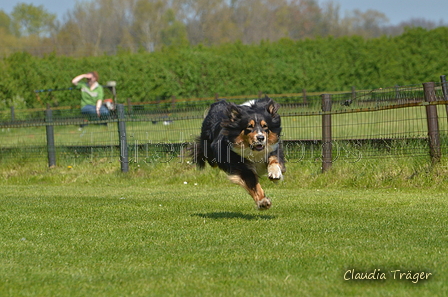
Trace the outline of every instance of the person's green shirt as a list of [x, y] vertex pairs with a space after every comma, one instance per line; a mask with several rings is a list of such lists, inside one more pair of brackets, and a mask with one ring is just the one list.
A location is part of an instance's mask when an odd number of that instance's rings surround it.
[[87, 105], [91, 105], [96, 106], [97, 101], [99, 100], [103, 100], [104, 98], [104, 92], [103, 87], [99, 84], [96, 85], [93, 90], [91, 90], [88, 84], [84, 82], [80, 82], [77, 84], [77, 88], [82, 90], [81, 91], [81, 108]]

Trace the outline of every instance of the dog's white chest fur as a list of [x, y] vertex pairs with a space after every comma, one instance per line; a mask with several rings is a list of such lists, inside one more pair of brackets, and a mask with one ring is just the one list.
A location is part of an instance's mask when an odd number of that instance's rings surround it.
[[242, 162], [244, 162], [250, 166], [253, 172], [260, 176], [267, 172], [267, 166], [269, 155], [272, 151], [277, 150], [278, 144], [273, 145], [269, 145], [264, 149], [260, 151], [255, 151], [248, 147], [237, 147], [233, 146], [232, 149], [233, 151], [242, 157]]

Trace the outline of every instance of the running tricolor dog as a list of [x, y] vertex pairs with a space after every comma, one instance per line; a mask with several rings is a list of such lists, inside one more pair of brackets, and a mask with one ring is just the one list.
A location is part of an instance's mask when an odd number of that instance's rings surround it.
[[283, 152], [280, 144], [281, 124], [281, 118], [277, 112], [280, 105], [267, 96], [262, 99], [249, 101], [241, 105], [236, 105], [223, 100], [212, 104], [202, 124], [201, 134], [196, 143], [193, 154], [194, 160], [199, 168], [204, 168], [206, 161], [213, 167], [218, 167], [226, 173], [231, 181], [242, 186], [251, 195], [259, 209], [267, 209], [271, 207], [271, 200], [267, 197], [259, 182], [259, 177], [266, 173], [271, 180], [281, 180], [285, 171]]

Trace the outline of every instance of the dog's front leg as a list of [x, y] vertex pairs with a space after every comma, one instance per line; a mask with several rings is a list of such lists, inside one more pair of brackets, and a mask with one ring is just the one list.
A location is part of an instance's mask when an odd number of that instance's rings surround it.
[[274, 155], [271, 155], [268, 160], [268, 164], [267, 168], [268, 174], [269, 179], [274, 180], [279, 180], [283, 179], [284, 166], [280, 163], [278, 158]]
[[231, 181], [242, 186], [251, 196], [254, 200], [259, 210], [265, 210], [270, 208], [272, 204], [269, 198], [265, 196], [264, 191], [261, 186], [256, 175], [252, 172], [248, 172], [243, 175], [230, 175], [229, 178]]

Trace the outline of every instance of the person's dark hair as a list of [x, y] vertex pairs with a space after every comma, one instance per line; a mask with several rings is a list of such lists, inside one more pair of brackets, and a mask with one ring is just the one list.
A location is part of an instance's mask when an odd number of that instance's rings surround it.
[[97, 72], [95, 71], [91, 71], [93, 72], [89, 72], [95, 77], [96, 81], [99, 81], [99, 76]]

